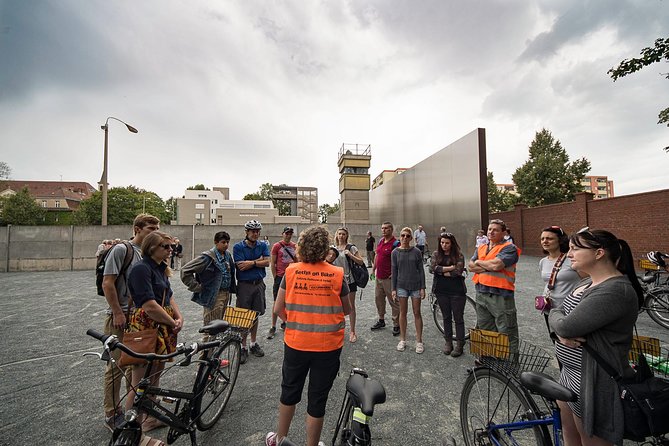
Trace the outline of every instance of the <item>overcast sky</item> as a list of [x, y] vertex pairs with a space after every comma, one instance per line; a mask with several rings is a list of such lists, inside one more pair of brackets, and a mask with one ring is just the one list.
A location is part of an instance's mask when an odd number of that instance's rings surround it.
[[658, 112], [669, 105], [669, 82], [659, 74], [669, 71], [667, 63], [656, 64], [614, 83], [605, 72], [668, 33], [669, 1], [498, 0], [258, 1], [78, 1], [0, 0], [0, 160], [9, 163], [14, 180], [86, 181], [96, 187], [102, 173], [104, 132], [99, 127], [112, 115], [138, 128], [139, 134], [129, 133], [122, 124], [112, 121], [109, 128], [109, 187], [133, 185], [157, 192], [163, 199], [181, 195], [188, 185], [228, 186], [233, 200], [257, 190], [262, 182], [319, 187], [319, 203], [334, 203], [339, 199], [337, 157], [341, 143], [372, 144], [371, 178], [387, 168], [410, 167], [478, 127], [486, 128], [488, 165], [497, 182], [510, 182], [513, 171], [528, 158], [528, 147], [536, 131], [547, 127], [574, 159], [586, 156], [592, 163], [592, 175], [608, 175], [618, 195], [667, 188], [669, 157], [661, 148], [669, 145], [669, 128], [656, 124]]

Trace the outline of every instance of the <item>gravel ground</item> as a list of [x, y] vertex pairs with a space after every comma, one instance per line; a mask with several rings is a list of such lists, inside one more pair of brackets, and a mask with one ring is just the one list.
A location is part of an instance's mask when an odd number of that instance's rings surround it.
[[[100, 350], [100, 343], [85, 335], [86, 328], [102, 329], [106, 305], [104, 299], [96, 295], [93, 270], [68, 272], [0, 273], [0, 338], [2, 342], [0, 357], [0, 445], [51, 444], [86, 445], [107, 443], [111, 434], [103, 427], [102, 400], [102, 379], [104, 364], [92, 357], [83, 357], [81, 353]], [[377, 407], [372, 424], [374, 445], [408, 444], [440, 445], [443, 438], [452, 436], [462, 444], [459, 422], [459, 394], [473, 359], [468, 353], [459, 358], [446, 357], [440, 352], [443, 341], [433, 321], [427, 299], [423, 304], [425, 354], [415, 354], [415, 331], [409, 314], [408, 347], [403, 353], [395, 350], [398, 339], [392, 336], [390, 327], [374, 333], [368, 329], [376, 320], [372, 281], [357, 301], [358, 321], [358, 342], [344, 347], [340, 372], [330, 395], [322, 439], [329, 443], [342, 399], [348, 371], [353, 367], [361, 367], [385, 385], [388, 402]], [[266, 353], [264, 358], [250, 357], [248, 363], [242, 366], [236, 386], [222, 418], [212, 430], [197, 434], [201, 445], [262, 445], [267, 431], [275, 429], [280, 388], [283, 337], [280, 332], [273, 340], [265, 340], [271, 317], [267, 314], [260, 318], [259, 340]], [[533, 308], [533, 297], [543, 289], [537, 269], [539, 257], [522, 256], [518, 266], [516, 295], [521, 338], [551, 349], [543, 319]], [[180, 339], [186, 342], [197, 340], [202, 308], [191, 302], [189, 294], [179, 280], [173, 280], [175, 293], [185, 317], [186, 325]], [[169, 371], [162, 383], [186, 388], [192, 384], [195, 369], [191, 367]], [[305, 401], [299, 407], [289, 436], [299, 444], [304, 442]], [[645, 315], [640, 315], [638, 327], [640, 333], [666, 339], [666, 332]], [[188, 437], [181, 437], [175, 444], [189, 445]], [[166, 429], [154, 431], [153, 436], [165, 437]], [[548, 372], [555, 373], [555, 361], [551, 361]], [[469, 293], [473, 296], [473, 285], [468, 281]], [[271, 285], [268, 289], [268, 302], [271, 303]]]

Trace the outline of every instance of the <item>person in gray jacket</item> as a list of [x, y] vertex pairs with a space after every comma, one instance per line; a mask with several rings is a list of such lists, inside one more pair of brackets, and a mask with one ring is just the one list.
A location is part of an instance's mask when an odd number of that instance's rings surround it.
[[411, 228], [405, 226], [400, 233], [400, 245], [391, 252], [391, 295], [395, 301], [399, 300], [400, 312], [399, 318], [400, 334], [400, 340], [397, 346], [397, 351], [405, 351], [406, 344], [408, 302], [411, 301], [416, 330], [416, 353], [420, 354], [424, 352], [424, 346], [422, 339], [423, 322], [421, 312], [421, 303], [425, 296], [425, 274], [421, 252], [418, 248], [410, 246], [413, 232]]
[[632, 377], [635, 372], [629, 365], [628, 357], [639, 306], [643, 300], [643, 292], [634, 271], [633, 259], [628, 243], [605, 230], [590, 230], [587, 226], [570, 238], [568, 256], [574, 269], [581, 274], [585, 273], [591, 276], [582, 280], [560, 306], [552, 309], [548, 319], [551, 330], [558, 340], [555, 345], [556, 355], [562, 364], [560, 383], [574, 391], [578, 396], [578, 401], [572, 403], [558, 402], [562, 413], [563, 432], [566, 445], [595, 445], [622, 444], [624, 427], [623, 408], [616, 383], [582, 346], [585, 342], [624, 377]]
[[229, 233], [222, 231], [215, 233], [214, 245], [210, 250], [206, 251], [183, 266], [180, 273], [181, 280], [193, 294], [191, 300], [204, 307], [203, 312], [203, 322], [205, 326], [213, 320], [224, 318], [225, 310], [230, 300], [230, 295], [236, 293], [235, 267], [232, 255], [228, 250], [230, 239]]

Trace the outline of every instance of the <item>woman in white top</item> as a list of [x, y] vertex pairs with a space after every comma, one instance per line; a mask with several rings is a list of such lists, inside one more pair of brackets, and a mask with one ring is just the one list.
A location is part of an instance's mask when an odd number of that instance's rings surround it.
[[[544, 253], [546, 257], [542, 258], [539, 263], [539, 269], [542, 279], [545, 283], [544, 292], [544, 296], [548, 295], [548, 285], [555, 265], [559, 262], [561, 263], [555, 279], [554, 287], [550, 292], [550, 302], [552, 308], [561, 307], [565, 299], [582, 278], [571, 266], [571, 260], [566, 256], [569, 249], [569, 238], [563, 230], [558, 226], [549, 226], [542, 230], [540, 242]], [[548, 328], [548, 314], [551, 308], [547, 308], [542, 312]]]
[[347, 229], [343, 227], [337, 230], [335, 244], [339, 255], [331, 263], [344, 269], [344, 276], [349, 288], [350, 292], [348, 296], [351, 308], [349, 315], [350, 326], [349, 341], [354, 344], [357, 340], [356, 330], [356, 320], [355, 295], [357, 291], [357, 287], [352, 276], [349, 265], [349, 260], [364, 266], [364, 261], [360, 255], [357, 247], [353, 244], [349, 244], [348, 240], [349, 234]]

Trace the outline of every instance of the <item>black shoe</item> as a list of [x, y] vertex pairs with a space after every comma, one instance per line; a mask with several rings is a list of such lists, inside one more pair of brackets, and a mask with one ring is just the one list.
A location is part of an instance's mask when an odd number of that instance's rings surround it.
[[286, 326], [286, 322], [285, 321], [280, 324], [280, 328], [283, 330], [285, 330]]
[[386, 325], [384, 320], [383, 319], [379, 319], [371, 328], [371, 330], [378, 330], [384, 328], [385, 328]]
[[264, 352], [260, 345], [256, 343], [256, 344], [251, 347], [250, 349], [250, 353], [257, 357], [264, 357], [265, 353]]
[[240, 364], [244, 364], [247, 362], [248, 356], [248, 351], [246, 348], [242, 348], [241, 351], [240, 360]]
[[392, 332], [393, 336], [399, 336], [400, 334], [400, 327], [398, 326], [394, 326]]

